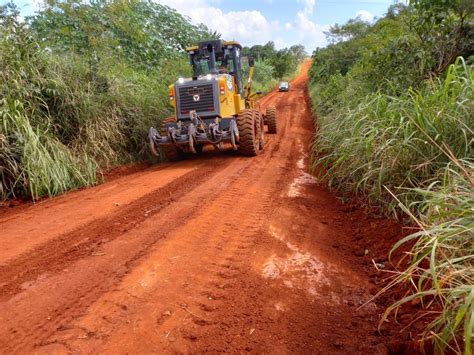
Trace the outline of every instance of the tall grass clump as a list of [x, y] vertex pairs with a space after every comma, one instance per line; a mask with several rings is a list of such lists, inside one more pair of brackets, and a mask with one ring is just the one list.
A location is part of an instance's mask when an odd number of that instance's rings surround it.
[[0, 50], [0, 201], [12, 196], [28, 196], [35, 199], [43, 195], [53, 195], [75, 187], [93, 184], [96, 180], [96, 163], [80, 151], [72, 151], [54, 135], [51, 117], [45, 97], [51, 88], [51, 81], [44, 77], [50, 72], [46, 55], [26, 32], [25, 28], [10, 17], [1, 25]]
[[360, 103], [354, 107], [347, 106], [324, 115], [318, 115], [317, 134], [313, 148], [314, 165], [323, 165], [327, 169], [326, 179], [331, 186], [346, 191], [354, 191], [368, 196], [370, 202], [379, 206], [385, 211], [396, 214], [398, 210], [398, 203], [393, 199], [388, 191], [393, 191], [404, 205], [420, 208], [412, 203], [419, 200], [421, 196], [420, 189], [428, 188], [439, 176], [451, 159], [446, 150], [455, 157], [469, 159], [473, 157], [474, 117], [473, 93], [474, 76], [472, 68], [459, 59], [457, 63], [451, 66], [445, 78], [428, 81], [418, 90], [409, 89], [405, 94], [393, 96], [379, 92], [361, 98]]
[[394, 246], [394, 250], [406, 243], [416, 241], [409, 255], [409, 267], [400, 274], [395, 283], [408, 282], [412, 288], [412, 293], [389, 307], [385, 316], [407, 302], [419, 299], [426, 308], [435, 305], [431, 318], [433, 319], [423, 333], [423, 340], [431, 339], [437, 353], [443, 353], [447, 350], [468, 355], [472, 353], [472, 344], [474, 333], [474, 189], [474, 162], [470, 160], [454, 160], [442, 170], [441, 176], [427, 189], [415, 189], [421, 200], [417, 202], [419, 215], [413, 214], [408, 206], [399, 205], [417, 224], [419, 231], [402, 239]]
[[[94, 68], [83, 58], [73, 54], [53, 55], [34, 46], [29, 53], [21, 53], [20, 46], [18, 52], [9, 61], [3, 56], [5, 69], [2, 73], [2, 98], [0, 102], [0, 112], [2, 123], [0, 128], [1, 184], [0, 200], [15, 196], [22, 196], [35, 199], [44, 195], [51, 196], [71, 189], [96, 183], [99, 171], [116, 165], [147, 158], [146, 133], [149, 127], [158, 124], [160, 119], [169, 115], [171, 111], [167, 101], [167, 78], [177, 72], [163, 73], [159, 70], [142, 71], [125, 64], [119, 64], [112, 59], [105, 59]], [[183, 67], [184, 58], [176, 62]], [[22, 61], [16, 69], [15, 61]]]
[[24, 108], [17, 100], [10, 108], [6, 109], [7, 104], [0, 102], [0, 115], [2, 122], [0, 129], [0, 135], [3, 144], [0, 148], [0, 160], [2, 164], [2, 171], [0, 171], [0, 197], [7, 198], [9, 194], [21, 196], [28, 196], [34, 199], [44, 195], [51, 196], [68, 190], [75, 187], [93, 184], [96, 180], [97, 163], [85, 154], [74, 154], [64, 145], [46, 130], [33, 126], [24, 113]]

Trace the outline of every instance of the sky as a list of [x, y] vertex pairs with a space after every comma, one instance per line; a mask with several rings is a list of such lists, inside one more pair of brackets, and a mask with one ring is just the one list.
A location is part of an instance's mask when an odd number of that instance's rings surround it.
[[[303, 44], [309, 54], [317, 47], [322, 47], [327, 44], [324, 32], [328, 30], [330, 26], [336, 23], [341, 24], [352, 18], [359, 17], [366, 21], [370, 21], [385, 14], [388, 7], [397, 0], [154, 0], [159, 3], [166, 4], [186, 16], [195, 24], [203, 23], [222, 34], [222, 38], [226, 40], [238, 40], [242, 45], [249, 46], [257, 44], [263, 44], [273, 40], [277, 48], [288, 47], [294, 44]], [[21, 10], [23, 17], [32, 14], [38, 7], [39, 0], [13, 0]], [[8, 0], [0, 0], [0, 3], [4, 3]]]

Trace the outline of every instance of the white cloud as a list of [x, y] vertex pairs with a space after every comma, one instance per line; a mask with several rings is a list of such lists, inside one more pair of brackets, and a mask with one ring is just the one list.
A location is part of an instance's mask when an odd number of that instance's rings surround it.
[[297, 0], [298, 3], [303, 4], [303, 8], [302, 12], [307, 15], [312, 15], [314, 10], [315, 2], [315, 0]]
[[[317, 47], [325, 46], [327, 42], [323, 31], [329, 30], [329, 25], [320, 25], [313, 22], [311, 18], [315, 8], [315, 0], [296, 0], [301, 9], [295, 14], [294, 20], [281, 24], [277, 21], [270, 21], [261, 12], [256, 10], [234, 11], [225, 12], [218, 7], [219, 0], [154, 0], [160, 3], [170, 6], [190, 18], [194, 24], [204, 23], [208, 27], [222, 34], [222, 38], [229, 40], [237, 40], [247, 47], [257, 44], [264, 44], [272, 40], [277, 48], [287, 47], [299, 43], [304, 44], [309, 53]], [[274, 0], [264, 0], [271, 4]]]
[[369, 22], [373, 21], [374, 17], [374, 15], [368, 11], [366, 10], [361, 10], [356, 13], [356, 17], [361, 19], [363, 21]]
[[322, 47], [326, 45], [327, 41], [324, 32], [329, 29], [330, 25], [323, 25], [317, 24], [310, 19], [314, 11], [315, 5], [315, 0], [297, 0], [297, 2], [303, 5], [302, 9], [296, 13], [296, 18], [288, 27], [293, 30], [295, 37], [295, 42], [304, 44], [308, 52], [310, 53], [317, 47]]
[[246, 45], [261, 44], [271, 40], [273, 31], [279, 28], [278, 22], [269, 22], [260, 11], [253, 10], [241, 11], [233, 11], [225, 12], [219, 8], [214, 6], [209, 2], [205, 0], [156, 0], [159, 2], [174, 8], [191, 19], [194, 24], [204, 23], [209, 28], [222, 34], [222, 38], [229, 40], [237, 40]]
[[298, 12], [296, 16], [296, 20], [293, 24], [295, 31], [297, 43], [301, 43], [305, 44], [307, 50], [310, 52], [317, 47], [321, 47], [327, 45], [326, 37], [324, 32], [329, 30], [330, 25], [321, 25], [317, 24], [310, 20], [308, 16], [303, 12]]

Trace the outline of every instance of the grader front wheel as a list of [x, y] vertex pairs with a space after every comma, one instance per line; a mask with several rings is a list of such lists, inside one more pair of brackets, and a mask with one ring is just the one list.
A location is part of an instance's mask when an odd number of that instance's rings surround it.
[[275, 106], [272, 105], [267, 107], [266, 112], [266, 117], [268, 129], [268, 133], [275, 134], [277, 133], [278, 123], [277, 118], [277, 111]]
[[242, 111], [239, 115], [237, 119], [237, 125], [239, 133], [239, 146], [238, 150], [243, 154], [249, 156], [254, 156], [258, 155], [260, 146], [260, 124], [259, 115], [256, 114], [254, 110], [247, 109]]

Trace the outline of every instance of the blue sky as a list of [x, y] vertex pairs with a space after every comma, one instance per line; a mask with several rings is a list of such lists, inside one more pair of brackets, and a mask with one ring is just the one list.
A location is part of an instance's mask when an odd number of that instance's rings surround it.
[[[369, 21], [384, 14], [388, 8], [395, 0], [256, 0], [155, 0], [176, 9], [183, 14], [187, 16], [196, 24], [202, 22], [221, 33], [226, 40], [238, 40], [244, 45], [263, 44], [270, 40], [274, 41], [278, 48], [284, 47], [299, 43], [304, 44], [308, 52], [325, 45], [326, 41], [324, 33], [330, 26], [336, 23], [342, 23], [357, 16]], [[31, 14], [42, 0], [13, 0], [22, 10], [23, 15]], [[0, 0], [2, 4], [7, 0]]]

